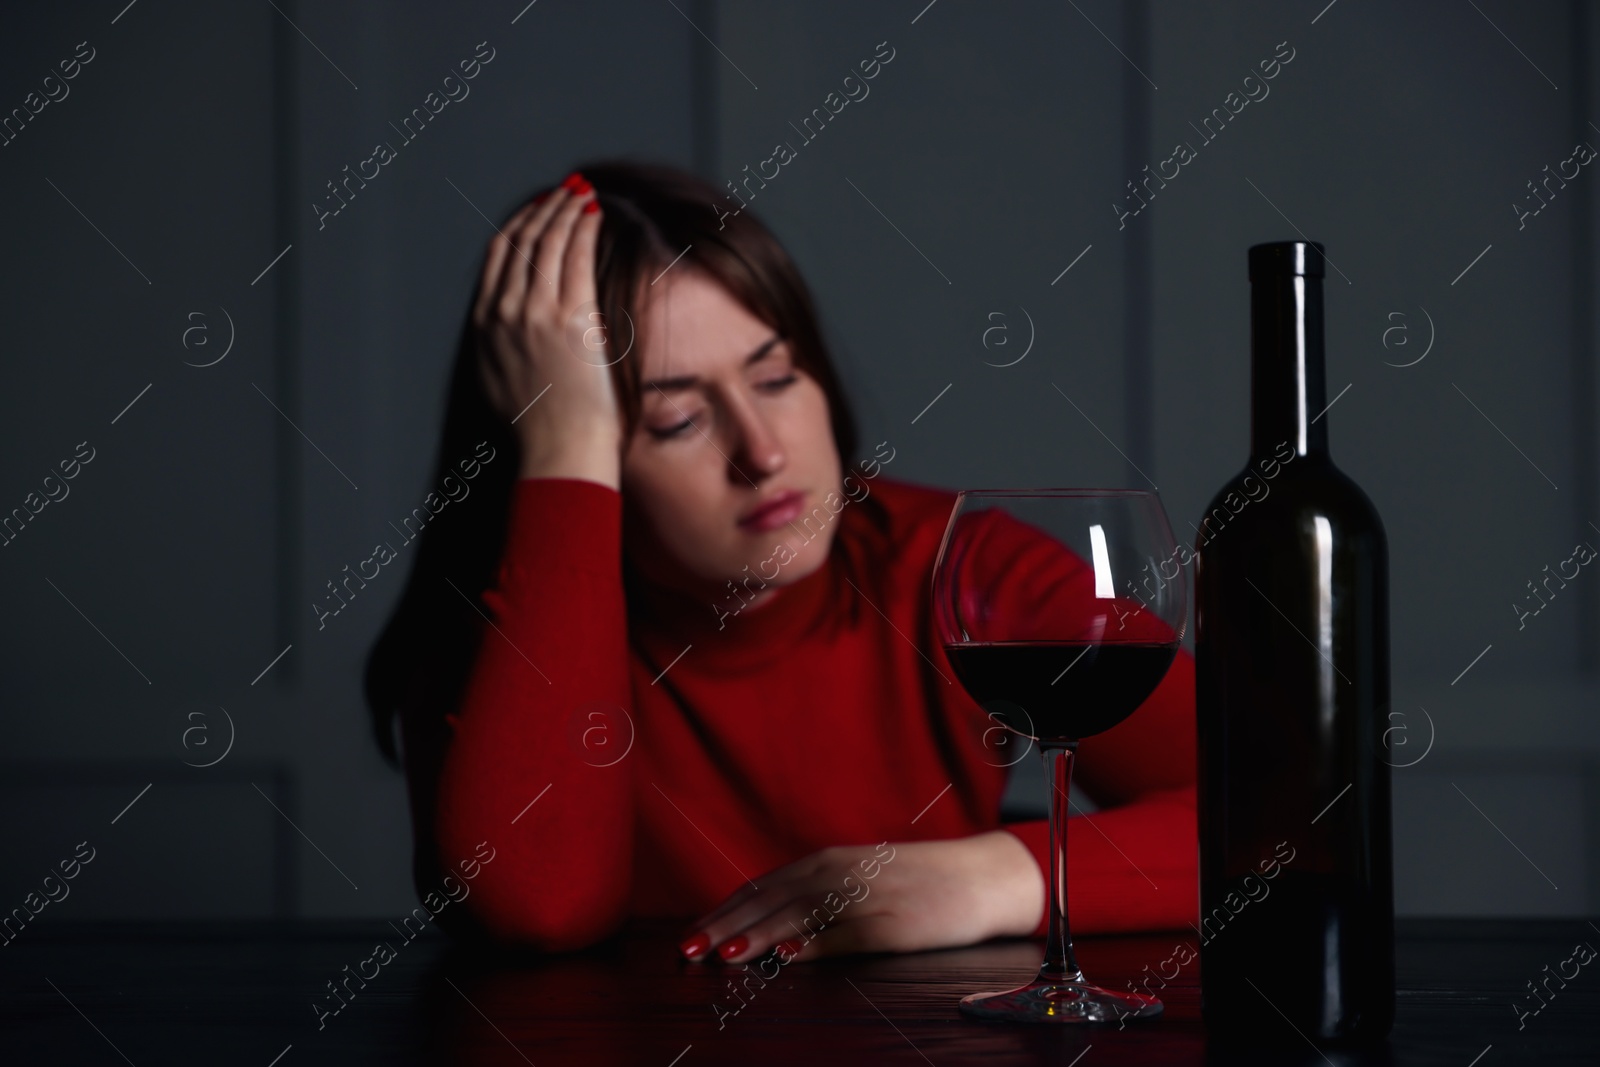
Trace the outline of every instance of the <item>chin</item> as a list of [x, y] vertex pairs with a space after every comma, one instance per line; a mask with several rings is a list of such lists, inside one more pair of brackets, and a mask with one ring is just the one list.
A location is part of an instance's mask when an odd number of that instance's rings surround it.
[[[754, 555], [741, 562], [737, 571], [731, 577], [737, 581], [753, 577], [766, 583], [768, 588], [780, 588], [796, 583], [820, 569], [826, 561], [831, 546], [833, 531], [829, 529], [818, 533], [809, 540], [799, 534], [789, 531], [787, 537], [778, 538]], [[779, 550], [779, 544], [786, 545], [793, 554], [784, 564], [777, 561], [784, 555]]]

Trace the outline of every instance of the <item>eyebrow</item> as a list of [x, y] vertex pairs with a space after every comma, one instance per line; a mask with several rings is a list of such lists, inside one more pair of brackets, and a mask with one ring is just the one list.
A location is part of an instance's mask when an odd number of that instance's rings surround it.
[[[702, 380], [696, 375], [684, 375], [650, 380], [643, 383], [645, 389], [655, 388], [664, 391], [679, 391], [695, 387]], [[776, 345], [783, 341], [783, 336], [775, 334], [743, 359], [743, 366], [747, 367], [770, 355]]]

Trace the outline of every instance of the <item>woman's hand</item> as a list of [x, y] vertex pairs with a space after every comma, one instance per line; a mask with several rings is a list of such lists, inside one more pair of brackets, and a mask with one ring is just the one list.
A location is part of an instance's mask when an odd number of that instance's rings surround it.
[[826, 848], [758, 879], [759, 889], [746, 885], [690, 927], [680, 948], [689, 959], [707, 959], [713, 952], [733, 964], [756, 959], [778, 945], [780, 962], [856, 952], [905, 952], [967, 945], [998, 936], [1025, 936], [1034, 932], [1044, 905], [1044, 884], [1030, 850], [1010, 832], [999, 830], [958, 839]]
[[520, 209], [490, 243], [472, 316], [478, 339], [479, 368], [490, 405], [510, 424], [521, 446], [521, 476], [562, 476], [582, 478], [620, 487], [621, 422], [598, 313], [594, 263], [600, 216], [591, 185], [574, 174], [559, 188]]

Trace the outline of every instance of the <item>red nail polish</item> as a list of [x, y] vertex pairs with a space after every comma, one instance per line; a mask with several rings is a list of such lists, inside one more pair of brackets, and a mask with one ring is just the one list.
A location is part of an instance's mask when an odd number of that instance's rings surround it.
[[576, 172], [572, 172], [562, 180], [561, 186], [571, 191], [575, 191], [578, 184], [583, 181], [582, 177]]
[[593, 188], [592, 184], [580, 176], [572, 188], [573, 194], [577, 196], [587, 195]]
[[597, 200], [591, 200], [581, 209], [583, 214], [588, 214], [597, 213], [600, 209], [599, 205]]
[[749, 941], [747, 937], [741, 934], [733, 938], [719, 947], [718, 951], [722, 958], [729, 959], [745, 951], [749, 945]]
[[790, 939], [779, 943], [775, 950], [778, 954], [780, 962], [784, 962], [785, 957], [791, 960], [801, 952], [806, 942], [800, 939]]
[[710, 939], [708, 934], [701, 932], [688, 939], [679, 945], [680, 950], [686, 958], [693, 959], [698, 957], [705, 953], [710, 946]]
[[533, 200], [533, 204], [536, 205], [542, 204], [551, 195], [549, 191], [538, 193]]

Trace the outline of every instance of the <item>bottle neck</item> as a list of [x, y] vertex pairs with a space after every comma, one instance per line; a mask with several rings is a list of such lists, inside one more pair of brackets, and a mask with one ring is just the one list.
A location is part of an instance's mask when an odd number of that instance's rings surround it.
[[1328, 457], [1325, 375], [1322, 278], [1290, 274], [1260, 278], [1252, 283], [1251, 312], [1251, 456], [1270, 456], [1287, 442], [1297, 456]]

